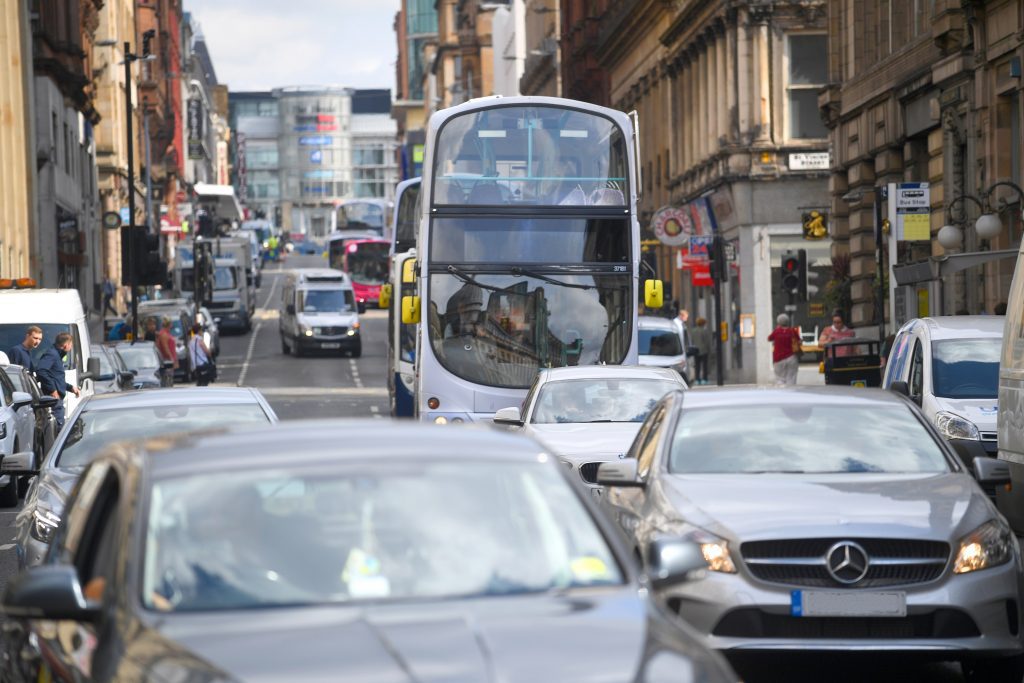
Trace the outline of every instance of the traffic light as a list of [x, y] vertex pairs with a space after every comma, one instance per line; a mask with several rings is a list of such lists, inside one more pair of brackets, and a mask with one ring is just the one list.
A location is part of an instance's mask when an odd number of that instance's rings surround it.
[[808, 281], [807, 252], [803, 249], [798, 249], [797, 254], [798, 299], [801, 301], [808, 301]]
[[713, 280], [720, 283], [728, 280], [728, 273], [725, 255], [724, 239], [716, 234], [709, 248], [709, 264], [710, 274]]
[[212, 251], [213, 243], [196, 240], [194, 244], [193, 261], [193, 270], [194, 284], [193, 299], [203, 305], [207, 305], [213, 300], [214, 280], [214, 271], [215, 263]]
[[782, 279], [782, 285], [784, 292], [791, 294], [797, 294], [801, 287], [802, 277], [800, 269], [800, 259], [798, 252], [788, 251], [783, 254], [781, 261]]
[[168, 277], [168, 272], [165, 262], [161, 259], [160, 246], [160, 239], [158, 235], [152, 235], [147, 232], [142, 231], [136, 241], [142, 244], [140, 258], [138, 262], [137, 284], [147, 286], [166, 285]]

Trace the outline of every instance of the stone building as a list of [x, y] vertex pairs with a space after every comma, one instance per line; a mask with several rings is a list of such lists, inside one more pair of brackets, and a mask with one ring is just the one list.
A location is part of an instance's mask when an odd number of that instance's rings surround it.
[[560, 43], [561, 35], [561, 19], [557, 0], [528, 0], [525, 4], [524, 37], [526, 52], [526, 58], [520, 83], [520, 94], [560, 97], [562, 92], [561, 55]]
[[[558, 11], [560, 30], [559, 56], [561, 77], [561, 96], [607, 106], [609, 102], [608, 93], [608, 74], [601, 62], [601, 49], [599, 41], [599, 32], [608, 13], [618, 8], [622, 11], [640, 11], [638, 2], [634, 0], [615, 2], [611, 0], [595, 0], [585, 3], [580, 0], [558, 0]], [[615, 18], [607, 17], [610, 22]]]
[[[601, 79], [607, 78], [608, 105], [623, 111], [637, 110], [640, 123], [640, 152], [643, 175], [641, 223], [648, 232], [655, 212], [664, 207], [679, 207], [690, 217], [683, 233], [723, 236], [735, 257], [722, 293], [723, 327], [727, 336], [723, 364], [727, 381], [770, 381], [771, 351], [766, 336], [789, 301], [778, 292], [780, 256], [789, 249], [805, 248], [815, 269], [828, 268], [828, 241], [804, 242], [801, 213], [814, 209], [823, 210], [828, 202], [828, 134], [819, 116], [816, 93], [826, 85], [826, 15], [824, 2], [706, 2], [668, 3], [652, 0], [609, 3], [593, 36], [593, 24], [570, 13], [563, 2], [563, 80], [566, 96], [601, 97]], [[704, 286], [706, 269], [688, 251], [689, 241], [683, 247], [660, 245], [653, 250], [654, 269], [667, 283], [671, 300], [713, 324], [711, 287]], [[798, 307], [797, 320], [810, 334], [825, 316], [812, 316], [810, 307]]]
[[[987, 260], [977, 254], [1018, 245], [1021, 237], [1021, 117], [1022, 3], [1018, 0], [963, 2], [959, 0], [919, 0], [904, 3], [859, 0], [829, 3], [829, 85], [818, 100], [828, 125], [834, 157], [831, 177], [832, 229], [836, 251], [849, 253], [851, 265], [852, 323], [876, 330], [883, 310], [889, 332], [910, 316], [990, 311], [1007, 296], [1014, 267], [1013, 259]], [[967, 254], [977, 265], [944, 275], [938, 283], [915, 282], [887, 297], [878, 277], [875, 202], [881, 202], [878, 216], [889, 216], [891, 200], [883, 200], [881, 189], [890, 183], [928, 182], [930, 193], [930, 238], [899, 243], [893, 264], [919, 263], [932, 256]], [[981, 210], [997, 211], [1004, 228], [994, 239], [982, 239], [972, 227]], [[939, 229], [948, 222], [962, 228], [963, 243], [946, 251], [936, 239]], [[892, 255], [882, 250], [887, 275]]]
[[396, 91], [391, 113], [397, 124], [398, 131], [400, 180], [420, 175], [424, 150], [426, 121], [429, 116], [428, 103], [431, 98], [431, 89], [428, 77], [430, 61], [437, 44], [437, 12], [433, 0], [402, 0], [394, 25], [397, 40]]
[[39, 277], [37, 245], [35, 238], [37, 231], [37, 208], [35, 200], [36, 172], [36, 150], [33, 133], [33, 87], [31, 79], [32, 43], [26, 0], [0, 4], [0, 278]]

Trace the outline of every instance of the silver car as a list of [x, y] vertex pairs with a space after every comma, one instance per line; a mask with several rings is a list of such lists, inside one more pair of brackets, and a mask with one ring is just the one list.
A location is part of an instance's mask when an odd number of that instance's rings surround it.
[[[707, 645], [720, 650], [910, 651], [962, 662], [968, 681], [1022, 681], [1021, 597], [1022, 571], [1019, 543], [1000, 514], [948, 445], [908, 399], [880, 390], [828, 387], [726, 389], [668, 394], [649, 414], [626, 459], [600, 466], [597, 480], [608, 487], [603, 503], [638, 551], [664, 536], [700, 542], [708, 568], [706, 579], [666, 590], [661, 596], [706, 637]], [[980, 456], [974, 464], [979, 479], [1007, 479], [1005, 463]]]
[[495, 424], [508, 426], [540, 440], [572, 470], [577, 471], [594, 496], [599, 496], [603, 490], [596, 483], [597, 469], [601, 462], [619, 459], [624, 456], [650, 409], [667, 393], [688, 388], [679, 373], [669, 368], [635, 366], [595, 365], [543, 369], [538, 372], [521, 409], [514, 407], [499, 410], [494, 417]]
[[257, 389], [237, 387], [205, 387], [168, 389], [91, 396], [83, 400], [67, 420], [41, 466], [37, 466], [33, 453], [24, 453], [17, 458], [5, 458], [0, 464], [2, 474], [36, 475], [27, 493], [25, 502], [16, 519], [16, 551], [20, 567], [37, 565], [43, 560], [52, 537], [64, 513], [64, 501], [84, 469], [98, 453], [114, 442], [205, 429], [235, 426], [252, 426], [277, 422], [277, 416]]

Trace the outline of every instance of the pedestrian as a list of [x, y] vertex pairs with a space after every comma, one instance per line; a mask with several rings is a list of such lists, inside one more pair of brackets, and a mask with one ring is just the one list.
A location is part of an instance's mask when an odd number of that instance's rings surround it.
[[36, 371], [43, 393], [59, 399], [58, 403], [52, 407], [51, 411], [56, 421], [58, 431], [63, 427], [65, 419], [64, 399], [68, 391], [80, 397], [80, 389], [66, 382], [65, 371], [69, 362], [68, 357], [73, 345], [72, 336], [66, 332], [61, 332], [57, 336], [53, 346], [47, 349], [38, 360]]
[[[819, 346], [823, 347], [827, 344], [831, 342], [855, 337], [855, 332], [851, 329], [846, 327], [842, 310], [836, 309], [832, 313], [833, 325], [824, 329], [819, 338]], [[834, 356], [842, 356], [849, 355], [849, 349], [837, 348]]]
[[191, 368], [198, 387], [206, 386], [216, 379], [216, 367], [212, 360], [212, 356], [202, 336], [202, 326], [198, 323], [194, 323], [191, 330], [192, 335], [189, 341], [189, 347]]
[[36, 369], [35, 364], [31, 356], [32, 352], [41, 344], [43, 333], [42, 329], [38, 326], [32, 325], [27, 328], [25, 336], [22, 342], [11, 348], [7, 353], [10, 363], [20, 365], [34, 373]]
[[776, 378], [776, 385], [796, 385], [799, 365], [798, 354], [801, 342], [799, 331], [790, 326], [790, 317], [784, 313], [777, 316], [777, 327], [769, 334], [768, 339], [773, 345], [773, 367]]
[[156, 346], [163, 361], [171, 361], [173, 368], [165, 379], [165, 386], [169, 387], [173, 386], [174, 376], [179, 367], [176, 339], [171, 332], [172, 320], [168, 317], [162, 318], [162, 325], [156, 337]]
[[119, 320], [111, 327], [107, 337], [107, 341], [118, 341], [127, 339], [129, 335], [130, 327], [129, 323], [125, 320]]
[[708, 361], [711, 350], [712, 342], [712, 332], [707, 326], [707, 320], [702, 317], [698, 317], [696, 321], [696, 327], [691, 334], [691, 338], [696, 352], [694, 356], [694, 383], [700, 385], [704, 385], [708, 384]]
[[115, 286], [109, 275], [104, 278], [102, 286], [103, 308], [101, 315], [105, 316], [109, 309], [115, 318], [121, 315], [112, 304], [116, 293]]
[[157, 326], [157, 319], [154, 317], [150, 317], [145, 320], [144, 340], [147, 341], [156, 342], [158, 333]]

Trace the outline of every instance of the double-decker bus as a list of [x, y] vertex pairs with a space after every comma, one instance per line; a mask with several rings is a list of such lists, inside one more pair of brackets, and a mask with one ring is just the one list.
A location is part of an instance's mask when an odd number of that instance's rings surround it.
[[[636, 363], [640, 248], [637, 203], [640, 186], [635, 120], [621, 112], [577, 101], [542, 97], [481, 98], [433, 114], [428, 126], [418, 243], [418, 295], [402, 297], [403, 320], [420, 322], [416, 358], [415, 414], [422, 420], [440, 423], [490, 419], [497, 409], [519, 405], [539, 368], [573, 365]], [[651, 308], [661, 307], [661, 282], [650, 280], [645, 283], [645, 303]]]
[[414, 417], [414, 388], [417, 324], [403, 321], [401, 307], [403, 296], [416, 296], [416, 245], [420, 208], [419, 200], [421, 180], [417, 177], [400, 182], [396, 189], [396, 197], [392, 225], [390, 276], [389, 283], [383, 287], [379, 305], [388, 310], [388, 388], [391, 415], [395, 417]]
[[357, 239], [346, 242], [340, 269], [349, 274], [357, 301], [367, 304], [378, 305], [380, 289], [389, 279], [389, 258], [390, 242], [382, 239]]
[[356, 198], [341, 201], [337, 207], [337, 219], [335, 229], [340, 231], [351, 230], [357, 230], [374, 233], [378, 237], [389, 239], [390, 220], [393, 207], [392, 203], [383, 198]]

